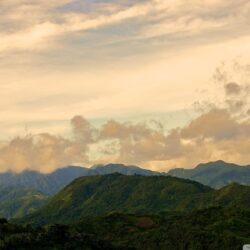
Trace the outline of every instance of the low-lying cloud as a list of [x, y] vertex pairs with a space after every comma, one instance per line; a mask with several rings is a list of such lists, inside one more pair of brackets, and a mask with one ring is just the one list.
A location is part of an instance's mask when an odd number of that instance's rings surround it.
[[93, 131], [89, 123], [83, 117], [76, 116], [71, 120], [72, 130], [72, 139], [63, 138], [62, 136], [57, 136], [46, 133], [35, 135], [26, 135], [22, 137], [17, 137], [13, 139], [7, 144], [1, 146], [0, 151], [0, 170], [3, 171], [11, 170], [19, 172], [26, 169], [32, 169], [44, 172], [49, 172], [58, 167], [67, 165], [76, 162], [81, 162], [88, 163], [87, 150], [88, 152], [88, 144], [94, 142]]

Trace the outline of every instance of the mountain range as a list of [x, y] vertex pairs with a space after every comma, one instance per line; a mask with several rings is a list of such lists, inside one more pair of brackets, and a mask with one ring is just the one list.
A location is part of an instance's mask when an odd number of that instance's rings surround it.
[[115, 173], [120, 173], [124, 175], [158, 176], [167, 176], [167, 175], [196, 181], [207, 186], [218, 189], [226, 186], [232, 183], [236, 183], [244, 185], [250, 185], [250, 166], [241, 166], [220, 161], [203, 164], [199, 164], [195, 169], [175, 169], [171, 170], [167, 173], [161, 173], [140, 168], [136, 166], [128, 166], [120, 164], [96, 165], [90, 168], [86, 168], [77, 166], [70, 166], [59, 169], [49, 174], [45, 174], [35, 171], [25, 171], [21, 173], [6, 172], [0, 174], [0, 216], [10, 218], [22, 217], [38, 209], [47, 202], [48, 198], [53, 196], [77, 178], [84, 176], [92, 176], [105, 175]]
[[27, 170], [20, 173], [9, 172], [1, 173], [0, 176], [0, 186], [7, 187], [23, 187], [35, 190], [43, 193], [47, 195], [53, 195], [75, 179], [82, 176], [86, 176], [101, 175], [115, 173], [120, 173], [124, 175], [141, 175], [146, 176], [169, 175], [176, 177], [193, 180], [214, 188], [220, 188], [234, 182], [244, 185], [250, 185], [250, 166], [240, 166], [235, 164], [227, 163], [223, 161], [217, 161], [198, 165], [198, 166], [192, 169], [184, 169], [178, 168], [171, 170], [168, 172], [160, 172], [152, 171], [135, 166], [127, 166], [122, 164], [118, 164], [96, 165], [90, 168], [75, 166], [69, 166], [55, 170], [53, 173], [45, 174], [35, 171], [31, 171]]

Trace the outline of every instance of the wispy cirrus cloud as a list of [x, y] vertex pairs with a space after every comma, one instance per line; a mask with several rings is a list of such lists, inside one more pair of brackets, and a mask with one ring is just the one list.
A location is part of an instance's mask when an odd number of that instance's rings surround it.
[[49, 3], [42, 1], [8, 1], [8, 3], [1, 2], [2, 12], [2, 20], [0, 24], [2, 28], [0, 47], [0, 51], [23, 50], [30, 50], [46, 48], [53, 42], [58, 42], [62, 41], [64, 35], [80, 32], [98, 29], [133, 19], [140, 22], [139, 26], [131, 26], [131, 30], [136, 29], [137, 36], [129, 37], [132, 39], [146, 39], [174, 34], [182, 34], [186, 32], [190, 35], [211, 30], [223, 28], [232, 28], [237, 29], [237, 25], [243, 24], [247, 20], [247, 16], [249, 12], [249, 2], [244, 0], [236, 4], [232, 1], [185, 1], [181, 0], [177, 1], [167, 1], [165, 2], [156, 0], [144, 1], [136, 1], [125, 5], [123, 1], [114, 1], [110, 2], [104, 1], [84, 1], [82, 2], [69, 0], [63, 1], [53, 1]]
[[[147, 14], [148, 10], [148, 6], [140, 5], [131, 6], [127, 8], [123, 8], [118, 4], [113, 3], [113, 8], [109, 5], [104, 5], [100, 4], [102, 8], [97, 11], [90, 12], [90, 13], [71, 11], [70, 7], [67, 11], [60, 12], [55, 9], [63, 5], [63, 3], [69, 3], [73, 1], [53, 1], [47, 4], [42, 1], [35, 3], [27, 1], [16, 2], [15, 0], [7, 4], [1, 3], [0, 4], [3, 9], [3, 16], [2, 27], [7, 24], [7, 29], [3, 30], [1, 35], [0, 50], [4, 51], [13, 50], [27, 50], [40, 49], [49, 45], [49, 41], [65, 34], [94, 29], [104, 26], [110, 25], [119, 22], [132, 18]], [[113, 11], [110, 13], [110, 8]]]

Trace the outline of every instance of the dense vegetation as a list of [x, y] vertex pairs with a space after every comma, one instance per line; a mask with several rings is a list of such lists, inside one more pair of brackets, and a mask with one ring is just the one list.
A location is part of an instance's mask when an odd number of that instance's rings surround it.
[[110, 212], [129, 213], [143, 214], [152, 213], [156, 213], [164, 211], [180, 211], [186, 209], [192, 209], [197, 207], [195, 201], [199, 201], [203, 194], [207, 194], [213, 191], [212, 189], [196, 182], [167, 176], [152, 176], [148, 177], [142, 176], [127, 176], [119, 174], [111, 174], [111, 175], [83, 177], [77, 179], [56, 195], [42, 208], [33, 214], [24, 219], [32, 223], [42, 223], [53, 222], [57, 223], [64, 222], [71, 222], [78, 219], [83, 216], [94, 215], [103, 215]]
[[215, 206], [230, 207], [250, 207], [250, 187], [237, 184], [232, 184], [219, 190], [215, 190], [196, 182], [168, 176], [152, 176], [148, 177], [142, 176], [126, 176], [119, 174], [110, 174], [112, 175], [82, 177], [77, 179], [52, 198], [47, 204], [36, 212], [22, 219], [21, 221], [40, 225], [48, 223], [68, 223], [73, 222], [84, 216], [97, 216], [104, 215], [111, 212], [130, 214], [152, 214], [170, 211], [188, 211], [207, 208]]
[[209, 186], [215, 188], [220, 188], [225, 186], [234, 182], [244, 185], [250, 185], [250, 166], [240, 166], [235, 164], [227, 163], [223, 161], [215, 161], [217, 162], [212, 162], [204, 164], [199, 164], [196, 168], [192, 169], [183, 169], [179, 168], [175, 169], [169, 171], [168, 174], [172, 176], [193, 180]]
[[163, 213], [156, 215], [128, 215], [115, 213], [100, 217], [84, 217], [76, 223], [68, 225], [61, 225], [57, 224], [34, 228], [29, 225], [24, 226], [7, 223], [4, 220], [0, 221], [0, 249], [85, 249], [104, 249], [117, 249], [174, 250], [241, 250], [243, 245], [250, 242], [250, 211], [237, 208], [225, 209], [217, 207], [186, 213], [177, 212]]

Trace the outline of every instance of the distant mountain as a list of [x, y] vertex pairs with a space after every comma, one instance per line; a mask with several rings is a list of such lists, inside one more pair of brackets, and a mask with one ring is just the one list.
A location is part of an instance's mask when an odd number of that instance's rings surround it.
[[95, 166], [91, 168], [87, 168], [75, 166], [70, 166], [63, 168], [57, 170], [49, 174], [43, 174], [39, 172], [35, 171], [26, 171], [16, 174], [18, 173], [9, 172], [0, 174], [0, 186], [9, 187], [24, 187], [39, 191], [43, 193], [48, 195], [52, 195], [56, 193], [72, 181], [77, 178], [83, 176], [101, 175], [113, 173], [117, 172], [126, 175], [132, 175], [136, 174], [141, 175], [161, 175], [161, 173], [151, 171], [134, 166], [127, 166], [120, 164], [110, 164], [106, 165], [101, 165]]
[[115, 173], [119, 173], [125, 175], [136, 175], [149, 176], [166, 175], [166, 173], [162, 173], [154, 171], [148, 170], [135, 166], [129, 166], [121, 164], [109, 164], [105, 165], [95, 165], [90, 169], [96, 171], [96, 173], [102, 175]]
[[197, 181], [205, 185], [216, 188], [220, 188], [234, 182], [244, 185], [250, 185], [250, 166], [240, 166], [235, 164], [227, 163], [223, 161], [215, 161], [217, 162], [212, 162], [204, 164], [199, 164], [196, 168], [192, 169], [183, 169], [179, 168], [175, 169], [169, 171], [168, 174], [175, 177], [183, 178], [192, 180]]
[[48, 198], [49, 197], [39, 192], [26, 188], [16, 188], [4, 187], [0, 187], [0, 217], [9, 218], [15, 218], [22, 217], [30, 213], [35, 211], [38, 208], [45, 204]]
[[59, 191], [60, 189], [68, 184], [77, 177], [84, 176], [92, 174], [92, 170], [91, 172], [86, 168], [73, 166], [69, 166], [55, 171], [49, 174], [43, 174], [39, 172], [35, 171], [25, 171], [20, 173], [16, 173], [10, 172], [0, 174], [0, 186], [7, 187], [23, 187], [32, 189], [41, 192], [45, 194], [52, 195]]
[[193, 181], [167, 176], [138, 176], [140, 175], [128, 176], [117, 174], [84, 177], [78, 178], [56, 195], [43, 207], [24, 219], [25, 222], [38, 224], [42, 223], [63, 223], [75, 221], [83, 216], [95, 216], [104, 215], [113, 212], [132, 214], [152, 214], [170, 211], [185, 211], [208, 208], [213, 206], [248, 208], [250, 207], [250, 187], [237, 184], [232, 184], [219, 190], [215, 190], [209, 187]]

